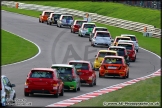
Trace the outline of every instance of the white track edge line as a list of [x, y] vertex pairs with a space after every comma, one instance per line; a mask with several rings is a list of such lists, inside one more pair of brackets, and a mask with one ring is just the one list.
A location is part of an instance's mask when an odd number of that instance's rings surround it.
[[41, 52], [41, 48], [35, 43], [21, 36], [11, 32], [7, 30], [1, 29], [2, 30], [3, 30], [9, 33], [14, 34], [14, 35], [19, 37], [35, 45], [38, 49], [38, 53], [32, 57], [24, 60], [22, 61], [17, 62], [5, 65], [0, 66], [3, 67], [12, 65], [24, 62], [31, 60], [37, 57]]

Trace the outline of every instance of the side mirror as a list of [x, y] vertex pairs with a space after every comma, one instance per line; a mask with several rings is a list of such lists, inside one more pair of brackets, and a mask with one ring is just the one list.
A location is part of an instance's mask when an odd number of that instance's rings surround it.
[[16, 85], [15, 84], [11, 84], [11, 87], [16, 87]]

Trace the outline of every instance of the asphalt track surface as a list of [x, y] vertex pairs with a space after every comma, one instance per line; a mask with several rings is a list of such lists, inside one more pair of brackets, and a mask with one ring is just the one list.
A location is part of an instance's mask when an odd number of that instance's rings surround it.
[[79, 91], [76, 93], [68, 91], [66, 92], [65, 93], [63, 97], [56, 98], [51, 96], [52, 95], [36, 95], [28, 97], [24, 97], [24, 85], [26, 78], [27, 75], [31, 68], [42, 67], [49, 67], [54, 63], [67, 63], [69, 60], [76, 59], [90, 60], [92, 62], [94, 61], [94, 57], [100, 49], [107, 49], [105, 48], [94, 48], [90, 46], [90, 43], [87, 38], [80, 37], [76, 34], [71, 33], [69, 28], [59, 28], [54, 25], [55, 26], [50, 26], [46, 24], [39, 23], [37, 18], [27, 16], [13, 13], [4, 11], [2, 11], [2, 29], [9, 31], [13, 33], [21, 36], [36, 43], [41, 49], [41, 54], [39, 55], [35, 58], [31, 60], [24, 62], [12, 65], [2, 67], [2, 74], [7, 76], [10, 79], [11, 83], [17, 84], [16, 85], [15, 89], [16, 91], [18, 100], [19, 99], [23, 99], [23, 98], [27, 99], [27, 102], [32, 102], [33, 107], [34, 106], [44, 106], [60, 101], [73, 97], [90, 92], [110, 86], [143, 76], [150, 74], [154, 72], [160, 68], [160, 62], [159, 58], [152, 54], [142, 49], [141, 48], [137, 54], [137, 59], [135, 63], [131, 62], [130, 67], [130, 76], [128, 79], [112, 78], [100, 78], [98, 77], [98, 73], [96, 70], [97, 76], [97, 85], [93, 87], [91, 87], [84, 85], [81, 87], [81, 91]]

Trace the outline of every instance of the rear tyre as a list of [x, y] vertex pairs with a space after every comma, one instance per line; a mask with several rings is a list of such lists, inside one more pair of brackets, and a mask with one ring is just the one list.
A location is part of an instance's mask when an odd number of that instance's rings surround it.
[[51, 25], [53, 23], [50, 22], [49, 24]]
[[63, 96], [64, 94], [64, 88], [62, 88], [61, 93], [58, 95]]
[[57, 23], [57, 27], [60, 27], [58, 25]]
[[24, 91], [24, 96], [29, 96], [29, 93], [25, 92]]
[[39, 19], [39, 23], [41, 23], [40, 18]]
[[138, 52], [138, 50], [135, 51]]
[[77, 90], [80, 91], [80, 86], [81, 84], [79, 82], [79, 88], [78, 86]]
[[129, 78], [129, 70], [126, 77], [127, 78]]
[[90, 37], [89, 40], [91, 43]]
[[72, 90], [75, 92], [77, 92], [77, 87], [74, 89]]
[[136, 61], [136, 55], [134, 60], [131, 61], [134, 62]]
[[95, 78], [94, 85], [96, 85], [96, 80]]
[[58, 98], [59, 96], [58, 89], [56, 94], [54, 94], [54, 97]]

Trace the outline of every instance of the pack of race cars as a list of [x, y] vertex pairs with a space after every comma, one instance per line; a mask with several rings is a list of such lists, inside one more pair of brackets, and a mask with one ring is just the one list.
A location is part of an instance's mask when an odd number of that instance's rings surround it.
[[[127, 34], [121, 34], [121, 36], [117, 36], [113, 40], [109, 30], [105, 27], [97, 27], [95, 23], [90, 23], [84, 20], [74, 20], [73, 16], [68, 14], [63, 14], [56, 12], [51, 11], [49, 10], [45, 10], [47, 11], [43, 11], [39, 18], [39, 22], [42, 23], [46, 22], [48, 26], [49, 25], [56, 24], [58, 28], [59, 27], [65, 27], [65, 26], [70, 28], [71, 33], [78, 33], [78, 36], [82, 37], [89, 36], [88, 41], [89, 40], [92, 47], [96, 47], [101, 46], [107, 47], [107, 50], [101, 50], [95, 55], [95, 59], [93, 63], [89, 61], [81, 60], [73, 60], [68, 62], [70, 63], [66, 64], [54, 64], [49, 68], [35, 68], [31, 69], [27, 77], [24, 87], [24, 95], [27, 96], [32, 95], [35, 93], [53, 94], [56, 97], [65, 95], [64, 94], [64, 90], [71, 90], [75, 92], [80, 91], [81, 85], [83, 83], [89, 84], [90, 87], [95, 86], [97, 81], [97, 77], [95, 71], [98, 70], [99, 78], [107, 76], [114, 76], [112, 77], [118, 76], [125, 79], [125, 78], [129, 78], [129, 69], [130, 61], [135, 62], [136, 60], [137, 53], [139, 49], [139, 47], [137, 39], [135, 35]], [[2, 79], [2, 84], [0, 85], [5, 85], [5, 81], [4, 83]], [[10, 86], [16, 86], [14, 85], [7, 85]], [[12, 97], [13, 99], [16, 97]], [[9, 94], [8, 97], [10, 97]]]

